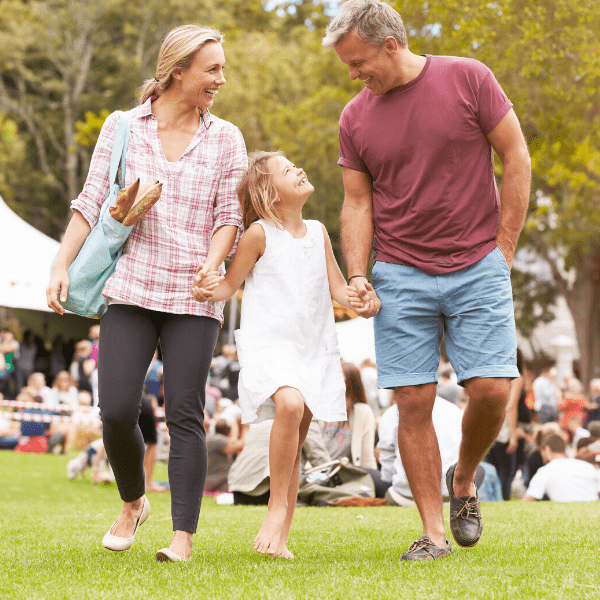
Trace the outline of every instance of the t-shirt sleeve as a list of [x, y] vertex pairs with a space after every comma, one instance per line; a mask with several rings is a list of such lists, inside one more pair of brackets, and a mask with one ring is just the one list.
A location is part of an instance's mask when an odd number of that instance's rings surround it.
[[546, 493], [547, 478], [545, 472], [543, 468], [539, 469], [533, 477], [526, 492], [526, 494], [541, 501]]
[[481, 83], [478, 92], [478, 117], [481, 128], [485, 135], [490, 133], [513, 106], [512, 102], [508, 99], [502, 88], [491, 71], [486, 68], [488, 73]]
[[360, 157], [354, 145], [348, 124], [346, 111], [344, 111], [340, 119], [339, 134], [340, 156], [338, 164], [343, 167], [347, 167], [359, 171], [368, 172], [368, 169]]

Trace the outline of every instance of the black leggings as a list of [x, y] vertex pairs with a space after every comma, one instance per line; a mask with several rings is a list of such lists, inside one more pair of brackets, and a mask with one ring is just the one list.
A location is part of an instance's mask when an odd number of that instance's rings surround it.
[[195, 533], [197, 525], [207, 469], [207, 455], [204, 422], [205, 385], [219, 329], [219, 321], [208, 317], [163, 313], [129, 305], [111, 304], [102, 320], [99, 344], [99, 403], [103, 425], [103, 437], [107, 455], [114, 472], [121, 499], [125, 502], [135, 501], [146, 493], [143, 463], [145, 449], [143, 437], [138, 423], [145, 376], [159, 339], [163, 357], [166, 420], [171, 440], [168, 468], [170, 486], [173, 529]]

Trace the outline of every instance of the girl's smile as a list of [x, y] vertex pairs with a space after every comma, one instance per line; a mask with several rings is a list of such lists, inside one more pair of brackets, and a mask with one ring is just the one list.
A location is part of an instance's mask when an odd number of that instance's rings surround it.
[[309, 181], [305, 172], [301, 168], [297, 167], [284, 156], [275, 156], [269, 160], [269, 167], [272, 174], [272, 178], [273, 184], [277, 190], [280, 199], [286, 202], [297, 199], [304, 203], [315, 189]]

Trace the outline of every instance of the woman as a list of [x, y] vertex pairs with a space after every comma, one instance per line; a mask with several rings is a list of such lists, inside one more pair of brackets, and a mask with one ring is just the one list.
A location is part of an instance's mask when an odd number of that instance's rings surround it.
[[374, 413], [367, 403], [365, 391], [358, 368], [351, 363], [342, 363], [342, 369], [346, 386], [346, 404], [348, 420], [342, 423], [326, 423], [324, 427], [324, 433], [326, 444], [332, 459], [340, 458], [345, 456], [351, 459], [354, 466], [377, 470], [377, 465], [374, 452], [376, 423]]
[[[126, 160], [126, 183], [162, 181], [162, 197], [133, 229], [115, 271], [102, 292], [111, 301], [102, 322], [99, 345], [99, 391], [104, 443], [124, 505], [119, 517], [102, 542], [110, 550], [128, 550], [139, 527], [151, 511], [144, 489], [144, 444], [138, 421], [145, 375], [159, 340], [163, 355], [166, 416], [171, 440], [169, 466], [174, 536], [170, 546], [157, 552], [157, 560], [190, 560], [193, 534], [196, 530], [206, 472], [206, 444], [203, 426], [204, 389], [223, 313], [223, 303], [197, 303], [189, 292], [197, 266], [203, 264], [203, 271], [223, 270], [222, 263], [231, 251], [242, 221], [235, 188], [248, 163], [242, 134], [234, 125], [210, 115], [209, 110], [220, 87], [226, 83], [223, 73], [225, 63], [220, 32], [210, 28], [187, 25], [171, 30], [162, 44], [155, 78], [144, 84], [139, 105], [131, 111], [131, 135]], [[120, 113], [110, 114], [100, 134], [83, 192], [72, 204], [74, 212], [56, 260], [47, 294], [49, 307], [62, 314], [56, 293], [66, 298], [69, 282], [67, 269], [94, 225], [109, 188], [108, 165]]]

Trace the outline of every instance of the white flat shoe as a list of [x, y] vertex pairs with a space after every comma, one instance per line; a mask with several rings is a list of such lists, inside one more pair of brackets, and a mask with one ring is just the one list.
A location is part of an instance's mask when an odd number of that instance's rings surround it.
[[138, 520], [132, 537], [126, 538], [113, 535], [110, 532], [118, 520], [118, 518], [103, 539], [102, 544], [104, 548], [114, 551], [124, 551], [129, 549], [132, 547], [135, 536], [139, 527], [143, 524], [150, 514], [150, 505], [148, 499], [144, 496], [144, 503], [141, 514]]
[[181, 561], [186, 562], [190, 559], [185, 559], [181, 557], [172, 551], [168, 548], [163, 548], [156, 553], [156, 560], [160, 562], [177, 562]]

